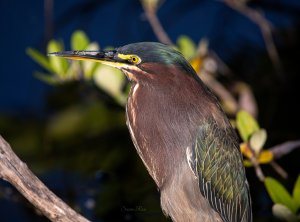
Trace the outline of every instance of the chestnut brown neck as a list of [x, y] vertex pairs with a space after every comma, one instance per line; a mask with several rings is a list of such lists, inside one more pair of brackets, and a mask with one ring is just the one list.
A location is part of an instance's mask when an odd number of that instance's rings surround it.
[[[149, 172], [160, 188], [164, 183], [164, 179], [174, 174], [174, 169], [176, 169], [176, 164], [184, 162], [181, 158], [185, 158], [185, 154], [187, 146], [192, 146], [191, 142], [198, 126], [201, 124], [200, 119], [206, 119], [199, 117], [209, 115], [207, 107], [212, 105], [210, 98], [200, 82], [190, 75], [185, 75], [177, 71], [176, 67], [161, 67], [160, 73], [150, 74], [151, 76], [146, 76], [148, 72], [142, 73], [133, 73], [133, 75], [140, 75], [132, 86], [127, 105], [127, 124], [135, 146], [140, 156], [147, 168]], [[199, 102], [201, 102], [202, 106], [198, 106]]]

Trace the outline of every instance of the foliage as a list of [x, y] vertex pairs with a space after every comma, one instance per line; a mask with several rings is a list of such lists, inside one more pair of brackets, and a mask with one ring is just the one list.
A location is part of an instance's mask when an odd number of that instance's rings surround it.
[[[49, 72], [48, 74], [37, 72], [35, 74], [38, 78], [52, 85], [56, 85], [72, 81], [82, 80], [87, 81], [92, 81], [101, 89], [117, 101], [121, 105], [125, 105], [127, 92], [124, 92], [123, 87], [125, 83], [125, 78], [120, 71], [94, 62], [84, 61], [68, 61], [64, 59], [56, 57], [47, 57], [36, 50], [28, 47], [27, 54], [47, 71]], [[97, 42], [91, 42], [83, 31], [77, 30], [71, 35], [71, 50], [99, 50], [100, 48]], [[48, 44], [47, 51], [48, 53], [61, 51], [65, 50], [62, 42], [51, 40]]]
[[[243, 142], [240, 146], [241, 151], [246, 158], [250, 159], [255, 156], [257, 157], [259, 163], [264, 164], [270, 163], [273, 159], [273, 154], [268, 150], [263, 150], [264, 145], [267, 139], [267, 133], [265, 129], [261, 129], [257, 121], [247, 112], [242, 110], [237, 113], [236, 122], [237, 129], [241, 138], [242, 138]], [[250, 160], [244, 160], [244, 165], [249, 167], [253, 165]]]
[[275, 204], [273, 207], [273, 211], [274, 215], [286, 221], [300, 221], [300, 213], [296, 215], [300, 208], [300, 192], [299, 194], [300, 186], [300, 174], [294, 186], [293, 193], [292, 195], [288, 192], [282, 184], [273, 178], [269, 177], [265, 179], [265, 185], [268, 192], [272, 200]]
[[197, 50], [195, 43], [187, 36], [181, 35], [183, 36], [179, 36], [178, 40], [177, 38], [177, 43], [178, 49], [183, 55], [187, 60], [190, 60], [194, 58], [196, 54], [196, 50]]
[[[243, 141], [240, 145], [241, 153], [247, 158], [244, 162], [244, 165], [249, 167], [253, 165], [256, 161], [260, 164], [265, 164], [270, 163], [273, 159], [273, 153], [269, 150], [262, 150], [265, 144], [267, 139], [267, 133], [265, 129], [261, 129], [257, 121], [248, 113], [244, 111], [239, 111], [236, 118], [236, 124], [239, 134]], [[270, 197], [274, 203], [272, 210], [274, 215], [279, 218], [286, 221], [300, 221], [300, 214], [296, 215], [300, 208], [300, 174], [294, 186], [293, 195], [290, 195], [283, 185], [275, 179], [270, 177], [264, 178], [264, 183]]]

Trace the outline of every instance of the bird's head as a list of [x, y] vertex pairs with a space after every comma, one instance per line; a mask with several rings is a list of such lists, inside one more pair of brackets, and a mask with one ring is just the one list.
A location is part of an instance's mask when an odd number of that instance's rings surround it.
[[169, 46], [160, 43], [152, 42], [141, 42], [126, 45], [113, 50], [95, 51], [69, 51], [49, 53], [49, 55], [63, 57], [69, 59], [91, 61], [98, 62], [109, 66], [117, 68], [123, 71], [131, 81], [140, 81], [152, 79], [157, 79], [159, 80], [163, 78], [168, 79], [172, 78], [169, 74], [178, 75], [184, 74], [191, 75], [196, 75], [193, 69], [180, 52]]

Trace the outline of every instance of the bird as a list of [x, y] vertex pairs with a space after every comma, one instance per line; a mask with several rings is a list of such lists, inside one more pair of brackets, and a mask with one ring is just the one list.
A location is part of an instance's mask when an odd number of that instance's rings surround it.
[[242, 158], [239, 148], [238, 137], [221, 107], [217, 98], [196, 73], [190, 64], [177, 49], [171, 46], [156, 42], [138, 42], [119, 47], [111, 50], [93, 51], [67, 51], [50, 53], [49, 55], [63, 57], [67, 59], [90, 61], [98, 62], [121, 70], [131, 83], [131, 87], [126, 104], [126, 123], [137, 152], [157, 186], [160, 193], [160, 199], [161, 207], [165, 215], [177, 222], [252, 222], [251, 198]]

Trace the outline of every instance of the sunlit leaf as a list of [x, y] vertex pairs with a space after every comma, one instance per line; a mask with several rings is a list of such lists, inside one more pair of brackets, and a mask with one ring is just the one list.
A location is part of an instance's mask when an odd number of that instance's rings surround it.
[[[259, 164], [266, 164], [270, 163], [273, 159], [273, 153], [268, 150], [264, 150], [266, 151], [263, 151], [259, 154], [258, 159], [257, 158]], [[244, 166], [247, 167], [252, 167], [253, 165], [251, 161], [249, 160], [244, 160]], [[245, 153], [245, 151], [242, 151], [242, 152], [246, 157], [251, 158], [251, 155], [250, 157], [246, 156], [250, 154]]]
[[44, 68], [50, 72], [54, 72], [53, 68], [52, 68], [50, 63], [46, 56], [45, 56], [38, 51], [32, 48], [27, 48], [26, 51], [27, 54], [36, 62]]
[[196, 72], [199, 73], [203, 65], [203, 58], [199, 56], [197, 56], [193, 58], [190, 60], [190, 63]]
[[[84, 76], [86, 79], [90, 79], [92, 76], [92, 75], [95, 71], [98, 64], [96, 62], [86, 61], [82, 61], [82, 65], [84, 74]], [[86, 50], [90, 50], [95, 51], [99, 50], [99, 45], [97, 43], [93, 42], [94, 43], [89, 44], [86, 49]]]
[[125, 78], [124, 74], [120, 71], [114, 68], [103, 65], [100, 65], [96, 70], [94, 75], [93, 77], [95, 82], [97, 86], [103, 90], [108, 94], [114, 98], [114, 99], [122, 104], [125, 104], [126, 98], [126, 97], [122, 91], [122, 89], [124, 82]]
[[292, 211], [290, 212], [296, 213], [297, 207], [295, 202], [292, 197], [284, 187], [276, 180], [270, 177], [267, 177], [265, 180], [265, 185], [268, 192], [273, 202], [275, 203], [284, 205]]
[[256, 131], [251, 135], [250, 140], [249, 142], [250, 146], [256, 154], [260, 153], [260, 152], [264, 145], [266, 141], [267, 137], [267, 133], [265, 129], [261, 129]]
[[281, 204], [276, 204], [272, 206], [272, 211], [274, 215], [274, 216], [282, 220], [289, 222], [299, 222], [299, 219], [297, 219], [296, 215], [292, 213], [290, 209], [289, 209], [285, 206]]
[[[67, 63], [66, 59], [54, 56], [49, 56], [49, 59], [51, 66], [55, 73], [61, 77], [64, 77], [68, 67], [68, 63]], [[48, 47], [47, 49], [48, 53], [52, 52], [56, 52], [63, 51], [62, 43], [61, 45], [58, 41], [52, 40], [48, 43]]]
[[[198, 74], [200, 72], [203, 67], [204, 69], [204, 62], [206, 59], [206, 63], [208, 61], [207, 65], [208, 64], [212, 64], [212, 58], [210, 59], [207, 57], [209, 49], [208, 50], [209, 42], [206, 38], [202, 38], [199, 43], [197, 47], [197, 51], [195, 53], [196, 55], [191, 58], [190, 62], [192, 66]], [[212, 71], [212, 69], [211, 69], [207, 71]], [[212, 72], [215, 73], [215, 72], [216, 71]], [[217, 65], [216, 68], [217, 70]]]
[[272, 152], [268, 150], [265, 150], [261, 152], [258, 157], [258, 162], [261, 164], [265, 164], [270, 163], [273, 159], [273, 154]]
[[299, 175], [295, 183], [293, 191], [293, 198], [296, 203], [297, 207], [298, 210], [300, 207], [300, 175]]
[[248, 141], [250, 137], [255, 131], [259, 130], [259, 126], [257, 122], [250, 114], [245, 111], [239, 111], [237, 114], [237, 128], [241, 137], [245, 142]]
[[68, 69], [65, 75], [63, 80], [68, 81], [72, 81], [81, 79], [82, 72], [80, 64], [80, 61], [73, 60], [70, 64]]
[[86, 34], [82, 31], [80, 30], [78, 30], [74, 32], [71, 37], [71, 49], [74, 50], [85, 50], [89, 44], [89, 39]]
[[177, 40], [177, 44], [181, 53], [182, 53], [187, 60], [189, 60], [195, 56], [196, 52], [196, 46], [194, 42], [187, 36], [180, 36]]
[[240, 150], [243, 155], [248, 158], [250, 158], [254, 155], [253, 154], [249, 147], [247, 143], [244, 143], [240, 144]]

